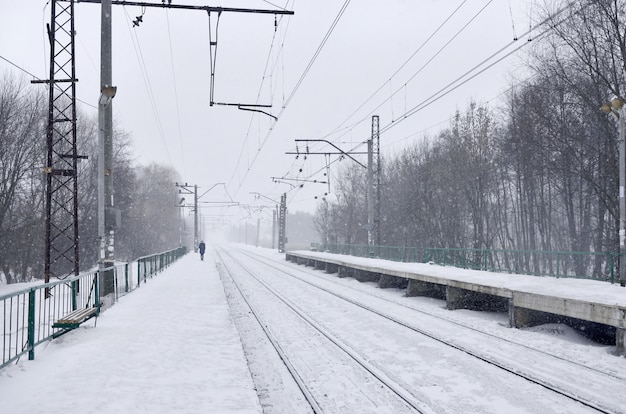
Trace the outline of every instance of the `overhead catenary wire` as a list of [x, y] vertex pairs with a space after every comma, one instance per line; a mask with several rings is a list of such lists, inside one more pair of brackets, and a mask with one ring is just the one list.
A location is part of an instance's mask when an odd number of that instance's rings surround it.
[[[392, 92], [389, 97], [385, 99], [377, 106], [362, 118], [350, 125], [347, 129], [351, 130], [358, 125], [367, 120], [379, 109], [385, 104], [391, 100], [395, 95], [401, 91], [423, 71], [427, 67], [433, 62], [435, 58], [439, 55], [473, 22], [480, 16], [493, 1], [494, 0], [490, 0], [482, 6], [461, 28], [457, 30], [455, 34], [442, 46], [406, 81], [405, 81], [403, 86]], [[361, 105], [350, 117], [351, 117], [365, 105]], [[335, 139], [337, 139], [345, 135], [345, 131]], [[333, 133], [328, 133], [326, 137], [330, 136]], [[377, 90], [377, 93], [382, 87]]]
[[[411, 133], [403, 137], [390, 142], [387, 142], [380, 145], [387, 148], [393, 146], [409, 139], [413, 137], [418, 136], [432, 129], [440, 126], [446, 123], [453, 121], [457, 114], [452, 114], [444, 119], [437, 122], [421, 129], [417, 131]], [[502, 96], [519, 86], [515, 84], [498, 93], [498, 94], [480, 103], [482, 105], [488, 105], [493, 101], [498, 99]], [[526, 79], [525, 82], [529, 80], [530, 79]]]
[[158, 109], [149, 77], [141, 49], [141, 47], [137, 33], [137, 31], [132, 29], [129, 23], [131, 19], [127, 11], [126, 7], [123, 8], [127, 18], [126, 22], [132, 41], [136, 56], [142, 76], [143, 81], [146, 89], [155, 121], [159, 136], [162, 142], [167, 157], [171, 165], [173, 165], [170, 152], [167, 143]]
[[[532, 42], [524, 42], [519, 46], [485, 66], [484, 65], [503, 52], [516, 42], [512, 41], [460, 76], [404, 113], [400, 119], [390, 123], [381, 128], [379, 134], [388, 131], [396, 126], [402, 121], [420, 111], [486, 71], [494, 66], [498, 63], [530, 44]], [[568, 9], [573, 6], [573, 1], [566, 5], [552, 14], [542, 21], [521, 35], [521, 37], [529, 36], [535, 31], [557, 18]], [[532, 38], [536, 40], [540, 39], [548, 34], [554, 27], [548, 27]], [[347, 151], [350, 152], [355, 151], [368, 142], [364, 140]], [[566, 17], [560, 21], [556, 22], [554, 26], [562, 24], [569, 19]], [[310, 177], [321, 172], [321, 168], [313, 173]], [[337, 162], [339, 157], [331, 162], [331, 164]]]
[[[233, 172], [229, 181], [232, 182], [239, 168], [241, 161], [249, 140], [250, 134], [252, 130], [252, 125], [255, 118], [258, 114], [253, 114], [250, 118], [245, 138], [239, 153]], [[273, 34], [264, 69], [256, 99], [255, 104], [259, 102], [265, 81], [267, 77], [268, 69], [274, 47], [274, 43], [276, 39], [277, 30], [275, 30]], [[287, 9], [286, 8], [290, 2], [288, 1], [283, 9]], [[273, 71], [273, 67], [270, 72], [271, 74]], [[281, 18], [282, 21], [282, 15]], [[286, 30], [285, 33], [286, 36]], [[259, 135], [260, 138], [260, 132]]]
[[[411, 116], [434, 103], [498, 63], [529, 44], [531, 42], [525, 42], [521, 45], [482, 69], [483, 66], [518, 42], [514, 39], [485, 59], [430, 96], [411, 108], [398, 118], [392, 122], [381, 128], [380, 133], [385, 132], [397, 125], [407, 118]], [[530, 40], [533, 32], [560, 15], [565, 11], [573, 6], [573, 2], [570, 2], [535, 26], [529, 25], [529, 29], [520, 36], [523, 37], [528, 36]], [[384, 104], [389, 98], [387, 99], [362, 119], [350, 127], [352, 128], [368, 119], [370, 115]], [[536, 39], [545, 35], [552, 29], [548, 28], [535, 37]], [[361, 142], [354, 149], [361, 147], [365, 142]], [[346, 134], [345, 133], [339, 136], [340, 137]], [[564, 23], [562, 21], [557, 24]]]
[[281, 111], [281, 113], [285, 110], [297, 92], [300, 86], [308, 74], [311, 68], [327, 42], [341, 18], [345, 12], [351, 0], [346, 0], [338, 13], [320, 44], [302, 74], [300, 78], [286, 100]]
[[[531, 34], [538, 28], [546, 24], [551, 20], [561, 15], [565, 11], [573, 6], [573, 2], [571, 2], [540, 23], [533, 29], [532, 20], [530, 21], [528, 30], [521, 36], [528, 36], [528, 41], [532, 40]], [[385, 144], [386, 147], [394, 145], [409, 138], [423, 133], [428, 130], [450, 121], [454, 118], [454, 114], [444, 120], [415, 132], [395, 141]], [[484, 102], [487, 104], [505, 94], [516, 87], [518, 85], [513, 85]], [[546, 35], [552, 28], [548, 28], [534, 37], [535, 41]], [[489, 68], [484, 68], [481, 72], [466, 80], [466, 82], [488, 69]], [[564, 23], [567, 18], [555, 24], [558, 25]], [[524, 44], [513, 51], [512, 54], [524, 46]], [[518, 38], [514, 36], [514, 41], [518, 41]], [[427, 106], [435, 102], [433, 101], [423, 107]], [[499, 61], [509, 56], [508, 55], [500, 59]], [[581, 8], [589, 4], [585, 3]], [[532, 3], [531, 5], [531, 14], [532, 12]]]
[[[43, 80], [22, 67], [5, 57], [1, 55], [0, 54], [0, 58], [14, 67], [30, 76], [35, 80], [41, 81]], [[94, 105], [89, 103], [83, 100], [76, 98], [76, 101], [81, 102], [81, 103], [94, 109], [99, 109]], [[58, 86], [55, 87], [60, 91], [62, 91], [62, 89]]]
[[185, 159], [185, 155], [182, 136], [182, 129], [180, 111], [180, 107], [178, 93], [177, 83], [176, 79], [177, 79], [175, 68], [173, 55], [172, 40], [170, 23], [169, 14], [169, 10], [165, 10], [166, 15], [168, 35], [170, 56], [170, 60], [172, 73], [174, 94], [177, 119], [178, 135], [178, 139], [180, 147], [182, 163], [183, 172], [183, 176], [186, 176], [185, 166], [186, 164]]
[[[396, 126], [403, 120], [411, 116], [435, 102], [471, 80], [531, 43], [532, 42], [524, 42], [519, 46], [485, 66], [491, 60], [517, 42], [512, 41], [470, 69], [418, 104], [414, 106], [403, 114], [403, 116], [396, 121], [381, 128], [380, 133], [384, 132]], [[541, 22], [533, 30], [532, 25], [522, 36], [530, 36], [534, 30], [545, 25], [568, 9], [572, 7], [571, 2]], [[548, 34], [552, 29], [552, 27], [548, 27], [532, 38], [539, 39]], [[556, 24], [562, 24], [568, 19], [566, 18]]]
[[[342, 128], [343, 125], [347, 122], [360, 110], [368, 103], [396, 76], [435, 36], [456, 14], [467, 1], [468, 0], [463, 0], [444, 20], [417, 48], [390, 76], [388, 80], [384, 82], [361, 104], [342, 122], [329, 133], [324, 136], [325, 139]], [[406, 81], [404, 85], [406, 88]]]
[[[491, 4], [493, 0], [489, 0], [480, 10], [473, 15], [468, 22], [457, 31], [453, 37], [446, 42], [418, 71], [414, 73], [408, 81], [404, 82], [403, 86], [399, 88], [395, 91], [379, 105], [373, 110], [361, 119], [348, 127], [342, 134], [338, 136], [335, 140], [343, 136], [352, 129], [366, 120], [378, 109], [400, 91], [406, 88], [406, 85], [412, 80], [446, 48], [457, 37]], [[338, 127], [332, 132], [323, 137], [327, 138], [335, 132], [376, 95], [400, 71], [421, 49], [425, 43], [423, 43], [402, 66], [395, 71], [388, 81], [384, 82], [373, 94]], [[435, 31], [428, 39], [432, 38], [458, 10], [465, 2], [463, 2], [452, 13]], [[361, 142], [347, 152], [352, 152], [359, 148], [367, 142], [367, 140]], [[308, 177], [313, 176], [322, 172], [323, 168], [320, 168]], [[401, 120], [406, 119], [406, 106], [405, 113], [401, 116]], [[395, 120], [386, 127], [390, 130], [390, 125], [396, 125]], [[381, 129], [380, 134], [386, 130]], [[495, 53], [495, 55], [501, 52], [501, 50]], [[330, 163], [340, 160], [336, 159]], [[504, 48], [510, 47], [510, 44]]]
[[6, 58], [4, 56], [0, 55], [0, 59], [1, 59], [5, 61], [16, 68], [32, 77], [32, 78], [38, 80], [42, 80], [27, 70], [23, 68], [17, 64]]
[[[346, 0], [334, 20], [313, 56], [283, 105], [277, 117], [276, 123], [284, 112], [295, 95], [320, 53], [326, 43], [343, 15], [351, 0]], [[250, 171], [258, 158], [258, 157], [274, 130], [274, 128], [270, 128], [263, 140], [258, 150], [249, 165], [235, 192], [235, 196], [243, 185]]]

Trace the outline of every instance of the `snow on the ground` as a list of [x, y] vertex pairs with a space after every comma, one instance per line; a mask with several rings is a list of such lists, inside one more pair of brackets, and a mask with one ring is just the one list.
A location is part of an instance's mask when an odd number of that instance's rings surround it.
[[[439, 332], [437, 336], [450, 338], [455, 343], [475, 344], [470, 349], [483, 350], [498, 359], [518, 366], [540, 364], [537, 374], [541, 378], [550, 378], [551, 369], [540, 369], [554, 366], [557, 380], [575, 387], [571, 379], [585, 378], [589, 381], [590, 372], [578, 365], [565, 362], [570, 359], [584, 365], [620, 377], [611, 385], [615, 390], [617, 381], [626, 386], [622, 372], [626, 372], [626, 359], [614, 355], [614, 346], [593, 344], [568, 326], [554, 324], [522, 330], [509, 328], [507, 314], [464, 310], [452, 311], [445, 309], [445, 301], [422, 297], [405, 297], [402, 289], [377, 289], [376, 283], [360, 282], [350, 277], [342, 278], [312, 268], [284, 262], [284, 257], [273, 255], [272, 259], [291, 267], [304, 279], [357, 301], [361, 291], [372, 297], [363, 296], [360, 301], [370, 307], [377, 307], [375, 297], [384, 297], [446, 320], [455, 321], [465, 326], [472, 326], [488, 335], [468, 332], [441, 321], [436, 322], [418, 313], [387, 304], [384, 312], [393, 312], [394, 317], [434, 332], [445, 324], [449, 332]], [[557, 403], [542, 399], [532, 400], [538, 395], [534, 392], [521, 391], [521, 387], [513, 386], [517, 391], [501, 393], [510, 381], [487, 381], [488, 386], [484, 386], [485, 377], [474, 369], [466, 369], [467, 375], [450, 372], [460, 364], [450, 358], [447, 351], [440, 351], [441, 357], [433, 356], [420, 362], [425, 347], [409, 348], [422, 340], [399, 346], [409, 333], [398, 334], [373, 324], [362, 324], [364, 318], [358, 309], [332, 312], [331, 300], [301, 284], [289, 283], [295, 287], [286, 296], [300, 306], [305, 302], [310, 302], [315, 320], [324, 322], [324, 328], [334, 332], [361, 352], [368, 361], [385, 360], [378, 365], [389, 368], [403, 360], [408, 370], [397, 369], [391, 373], [411, 383], [407, 389], [425, 393], [428, 398], [438, 399], [441, 403], [438, 408], [448, 405], [447, 413], [465, 412], [459, 407], [465, 407], [466, 412], [487, 413], [512, 412], [512, 407], [518, 404], [516, 412], [534, 413], [539, 412], [591, 412], [588, 408], [578, 406], [574, 410], [563, 401]], [[587, 388], [586, 398], [606, 404], [610, 412], [622, 412], [623, 396], [579, 382], [580, 390]], [[275, 270], [267, 269], [263, 272], [255, 269], [265, 279], [276, 278], [273, 288], [282, 290], [291, 280]], [[418, 385], [427, 371], [437, 377], [430, 388]], [[517, 347], [502, 343], [495, 346], [489, 334], [522, 346]], [[387, 340], [379, 350], [367, 354], [367, 342], [373, 347]], [[350, 341], [348, 333], [353, 327], [362, 338]], [[545, 358], [544, 351], [558, 358], [546, 358], [547, 365], [543, 366], [535, 358]], [[547, 279], [530, 277], [539, 285]], [[354, 291], [331, 287], [334, 285], [344, 286]], [[478, 381], [483, 381], [483, 388], [476, 389]], [[491, 278], [501, 278], [507, 275], [492, 275]], [[270, 257], [259, 249], [254, 252]], [[357, 258], [363, 265], [368, 259]], [[466, 399], [458, 402], [464, 391]], [[567, 284], [570, 280], [562, 279], [561, 283]], [[527, 397], [531, 398], [522, 404], [521, 400]], [[450, 274], [458, 269], [448, 268]], [[437, 395], [437, 389], [446, 389]], [[416, 374], [412, 381], [407, 379]], [[252, 260], [247, 266], [252, 267]]]
[[[245, 329], [238, 333], [233, 323], [220, 278], [210, 255], [201, 263], [197, 255], [189, 254], [119, 301], [98, 318], [51, 342], [37, 347], [35, 361], [29, 361], [25, 358], [0, 370], [0, 405], [2, 413], [124, 413], [128, 412], [173, 413], [258, 413], [262, 411], [249, 368], [259, 366], [259, 361], [246, 361], [241, 342], [247, 340]], [[525, 330], [506, 328], [506, 315], [459, 310], [454, 312], [445, 310], [439, 301], [429, 298], [408, 298], [398, 289], [377, 289], [375, 284], [362, 283], [350, 278], [341, 279], [303, 266], [292, 266], [315, 273], [315, 277], [356, 288], [376, 290], [376, 295], [389, 296], [410, 306], [424, 307], [434, 314], [440, 313], [452, 320], [463, 320], [504, 338], [514, 338], [535, 348], [549, 350], [556, 355], [571, 356], [602, 369], [613, 366], [616, 374], [626, 371], [626, 359], [613, 356], [611, 347], [589, 343], [572, 330], [562, 325], [546, 325]], [[588, 293], [590, 284], [609, 294], [610, 302], [626, 295], [626, 288], [601, 282], [543, 278], [514, 275], [500, 275], [427, 265], [386, 262], [381, 265], [394, 267], [399, 266], [451, 275], [459, 275], [504, 283], [508, 280], [535, 289]], [[248, 248], [285, 264], [284, 255], [265, 249]], [[269, 389], [283, 381], [283, 375], [262, 386]], [[16, 288], [0, 286], [0, 295]], [[252, 345], [257, 348], [260, 342], [252, 339]], [[354, 258], [364, 263], [372, 259]]]
[[91, 320], [79, 328], [45, 345], [37, 346], [35, 361], [20, 360], [18, 364], [0, 369], [0, 411], [4, 413], [186, 413], [257, 413], [261, 410], [238, 334], [232, 322], [218, 273], [211, 261], [201, 262], [196, 255], [187, 255], [137, 290], [124, 297], [114, 306], [101, 314], [97, 321]]

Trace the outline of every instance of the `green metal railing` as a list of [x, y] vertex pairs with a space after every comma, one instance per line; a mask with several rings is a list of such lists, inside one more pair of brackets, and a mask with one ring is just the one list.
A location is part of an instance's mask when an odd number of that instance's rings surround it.
[[398, 246], [381, 246], [330, 244], [317, 244], [313, 243], [310, 249], [319, 251], [363, 257], [374, 257], [392, 261], [432, 263], [485, 271], [535, 275], [540, 276], [550, 276], [560, 278], [582, 278], [609, 281], [614, 284], [617, 273], [620, 253], [614, 252], [579, 252], [490, 249], [450, 248], [429, 248]]
[[[139, 287], [143, 278], [144, 284], [148, 277], [152, 277], [186, 254], [187, 249], [183, 247], [174, 250], [140, 258], [133, 262], [120, 264], [109, 268], [88, 272], [63, 280], [40, 285], [0, 296], [0, 314], [2, 322], [2, 330], [0, 369], [27, 354], [29, 359], [34, 359], [36, 346], [57, 336], [63, 332], [63, 328], [53, 328], [53, 324], [62, 317], [75, 310], [96, 307], [98, 313], [106, 306], [115, 302], [121, 297]], [[113, 273], [114, 290], [105, 297], [100, 295], [101, 277]], [[137, 274], [133, 275], [133, 263], [136, 263]]]

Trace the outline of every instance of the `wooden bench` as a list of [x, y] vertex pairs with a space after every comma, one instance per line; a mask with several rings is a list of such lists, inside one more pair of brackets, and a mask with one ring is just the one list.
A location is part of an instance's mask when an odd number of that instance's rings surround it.
[[97, 307], [92, 307], [90, 308], [78, 309], [66, 315], [55, 322], [52, 326], [54, 328], [60, 328], [68, 330], [78, 328], [80, 324], [93, 317], [97, 315]]

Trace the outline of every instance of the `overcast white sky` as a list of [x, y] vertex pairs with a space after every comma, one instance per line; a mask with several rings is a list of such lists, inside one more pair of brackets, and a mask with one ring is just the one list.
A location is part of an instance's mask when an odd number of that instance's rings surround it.
[[[280, 117], [277, 123], [267, 116], [238, 110], [234, 107], [209, 107], [209, 65], [208, 13], [113, 5], [113, 84], [119, 88], [114, 101], [114, 123], [131, 134], [138, 163], [156, 162], [171, 165], [179, 172], [183, 182], [200, 185], [202, 193], [217, 183], [224, 183], [205, 196], [218, 200], [227, 198], [224, 189], [240, 203], [273, 204], [268, 201], [255, 201], [250, 192], [259, 192], [276, 201], [287, 190], [289, 210], [315, 212], [316, 197], [328, 191], [326, 185], [304, 182], [304, 187], [290, 191], [297, 179], [324, 180], [325, 156], [296, 157], [285, 153], [296, 149], [294, 139], [328, 139], [346, 151], [366, 140], [371, 130], [371, 114], [380, 115], [382, 156], [406, 146], [425, 133], [432, 135], [445, 126], [456, 109], [463, 110], [471, 100], [493, 102], [510, 84], [511, 77], [520, 76], [520, 62], [524, 49], [400, 123], [401, 116], [519, 36], [520, 40], [508, 50], [528, 42], [523, 35], [533, 19], [534, 0], [392, 0], [386, 1], [362, 0], [350, 2], [319, 56], [297, 90], [293, 91], [345, 1], [272, 1], [295, 12], [295, 16], [279, 18], [276, 33], [273, 15], [223, 13], [220, 18], [214, 101], [273, 104], [269, 112]], [[50, 21], [50, 7], [45, 0], [3, 1], [0, 16], [0, 55], [40, 78], [47, 78], [49, 57], [44, 25]], [[100, 5], [76, 3], [76, 32], [77, 98], [94, 106], [78, 103], [81, 112], [96, 118], [99, 92]], [[173, 4], [203, 5], [273, 9], [271, 2], [256, 0], [221, 1], [173, 0]], [[23, 73], [0, 58], [0, 72]], [[311, 151], [334, 151], [329, 145], [310, 145]], [[396, 71], [422, 44], [426, 45], [395, 75]], [[143, 24], [133, 29], [131, 21], [143, 13]], [[449, 16], [453, 16], [428, 42], [424, 43]], [[289, 183], [274, 183], [270, 177], [285, 177]], [[348, 118], [381, 86], [380, 91], [352, 116]], [[340, 162], [331, 166], [331, 176], [337, 172]], [[215, 25], [217, 16], [212, 13], [211, 24]]]

